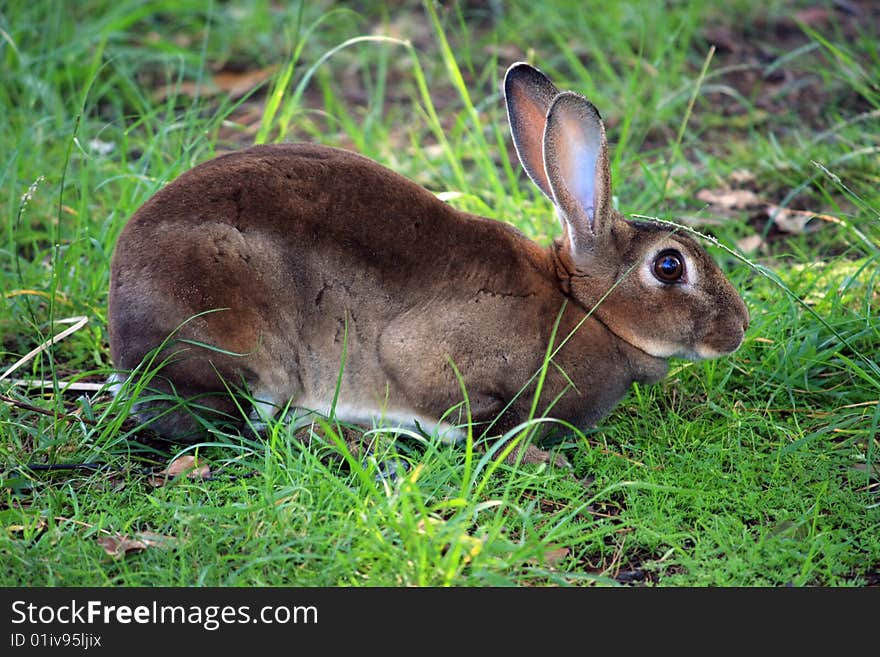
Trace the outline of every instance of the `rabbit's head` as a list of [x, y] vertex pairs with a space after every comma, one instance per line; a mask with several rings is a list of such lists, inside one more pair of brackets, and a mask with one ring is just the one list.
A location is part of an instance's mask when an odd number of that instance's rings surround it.
[[526, 173], [554, 204], [564, 232], [554, 245], [561, 285], [569, 295], [622, 340], [651, 356], [664, 359], [672, 357], [695, 359], [716, 357], [738, 349], [749, 321], [746, 305], [713, 260], [695, 240], [676, 227], [660, 223], [628, 221], [612, 207], [610, 170], [604, 125], [596, 108], [585, 98], [571, 91], [559, 92], [543, 74], [528, 64], [518, 63], [509, 68], [503, 85], [515, 148]]

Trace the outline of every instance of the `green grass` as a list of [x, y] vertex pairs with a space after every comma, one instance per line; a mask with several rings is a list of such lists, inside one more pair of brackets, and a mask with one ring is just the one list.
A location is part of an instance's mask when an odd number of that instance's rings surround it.
[[[401, 3], [357, 11], [309, 3], [117, 2], [84, 3], [14, 2], [0, 6], [0, 212], [4, 218], [0, 239], [0, 372], [65, 327], [57, 321], [84, 315], [88, 324], [30, 360], [0, 384], [0, 585], [512, 585], [642, 583], [661, 585], [861, 585], [877, 581], [880, 559], [877, 439], [880, 415], [878, 259], [880, 251], [880, 59], [871, 21], [836, 15], [824, 26], [795, 25], [783, 37], [769, 27], [810, 2], [670, 3], [510, 2], [481, 9]], [[272, 424], [266, 441], [221, 433], [199, 446], [141, 442], [124, 406], [102, 393], [62, 390], [63, 382], [101, 382], [112, 369], [105, 338], [108, 264], [117, 235], [132, 212], [163, 184], [217, 152], [259, 141], [308, 140], [354, 148], [429, 187], [458, 207], [509, 221], [544, 244], [559, 230], [549, 203], [526, 181], [513, 154], [499, 91], [500, 75], [516, 59], [529, 59], [563, 86], [593, 99], [608, 123], [616, 195], [623, 212], [694, 221], [726, 248], [711, 248], [748, 303], [753, 321], [741, 350], [711, 363], [674, 362], [669, 378], [652, 387], [637, 386], [599, 427], [571, 433], [561, 446], [574, 472], [535, 466], [510, 467], [469, 448], [367, 432], [377, 451], [372, 461], [348, 450], [352, 430], [327, 421], [294, 433], [286, 424]], [[699, 190], [723, 188], [737, 170], [754, 174], [753, 188], [767, 202], [836, 217], [803, 234], [781, 235], [746, 209], [719, 213], [696, 198]], [[251, 71], [275, 66], [264, 86], [235, 99], [206, 87], [219, 69]], [[208, 460], [213, 477], [154, 486], [154, 475], [181, 451]], [[734, 24], [763, 57], [709, 50], [708, 27]], [[113, 558], [98, 543], [103, 535], [166, 536], [169, 544]], [[386, 451], [409, 463], [407, 474], [392, 482], [375, 476]], [[768, 241], [746, 261], [733, 255], [738, 240], [758, 233]], [[34, 465], [92, 463], [101, 469], [36, 469]], [[46, 389], [11, 384], [11, 379], [50, 380]], [[729, 76], [739, 69], [757, 73], [747, 86]]]

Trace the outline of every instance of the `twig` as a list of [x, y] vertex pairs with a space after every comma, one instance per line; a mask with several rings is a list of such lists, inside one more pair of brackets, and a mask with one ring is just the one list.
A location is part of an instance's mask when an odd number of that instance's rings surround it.
[[90, 426], [96, 426], [97, 422], [72, 413], [67, 413], [60, 416], [54, 412], [15, 399], [2, 394], [0, 394], [0, 401], [33, 412], [51, 417], [56, 420], [62, 419], [66, 420], [82, 422]]
[[0, 376], [0, 381], [6, 378], [10, 375], [22, 365], [26, 363], [39, 353], [83, 327], [88, 321], [88, 317], [84, 316], [78, 316], [63, 320], [58, 320], [57, 323], [70, 322], [74, 322], [73, 325], [50, 338], [21, 358], [3, 372]]
[[80, 382], [56, 381], [37, 379], [11, 379], [9, 382], [14, 386], [49, 388], [54, 388], [56, 384], [62, 392], [69, 391], [77, 391], [96, 392], [100, 391], [106, 387], [107, 383]]

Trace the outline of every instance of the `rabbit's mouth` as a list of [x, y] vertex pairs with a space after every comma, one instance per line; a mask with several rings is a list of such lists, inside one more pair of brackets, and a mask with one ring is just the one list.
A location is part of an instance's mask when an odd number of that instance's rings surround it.
[[721, 357], [733, 353], [742, 345], [745, 336], [746, 322], [741, 329], [733, 328], [722, 334], [713, 335], [706, 339], [696, 346], [695, 353], [697, 357], [692, 360], [711, 359]]
[[715, 344], [708, 342], [701, 342], [693, 346], [661, 342], [643, 341], [630, 342], [631, 345], [650, 356], [665, 360], [673, 358], [695, 361], [715, 359], [729, 354], [737, 350], [742, 342], [742, 335], [735, 340], [731, 340], [724, 344]]
[[744, 330], [731, 330], [723, 333], [710, 335], [693, 345], [672, 344], [663, 342], [644, 343], [638, 348], [655, 357], [667, 359], [672, 358], [686, 359], [691, 361], [710, 360], [728, 355], [736, 351], [742, 344], [744, 337]]
[[678, 358], [690, 360], [699, 360], [703, 358], [699, 354], [699, 348], [695, 349], [681, 345], [660, 341], [639, 339], [637, 336], [632, 336], [630, 340], [618, 335], [623, 340], [649, 357], [666, 361], [671, 358]]
[[744, 330], [737, 331], [733, 330], [708, 336], [694, 344], [686, 344], [643, 336], [637, 334], [627, 328], [622, 331], [603, 322], [608, 330], [621, 340], [648, 357], [664, 361], [673, 358], [695, 361], [713, 359], [727, 355], [737, 350], [742, 343], [744, 336]]

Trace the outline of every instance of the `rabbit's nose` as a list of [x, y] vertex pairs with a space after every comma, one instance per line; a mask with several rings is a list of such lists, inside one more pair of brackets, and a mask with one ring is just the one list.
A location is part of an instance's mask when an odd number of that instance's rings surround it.
[[750, 323], [750, 318], [748, 313], [745, 314], [742, 324], [743, 330], [744, 333], [748, 328]]

